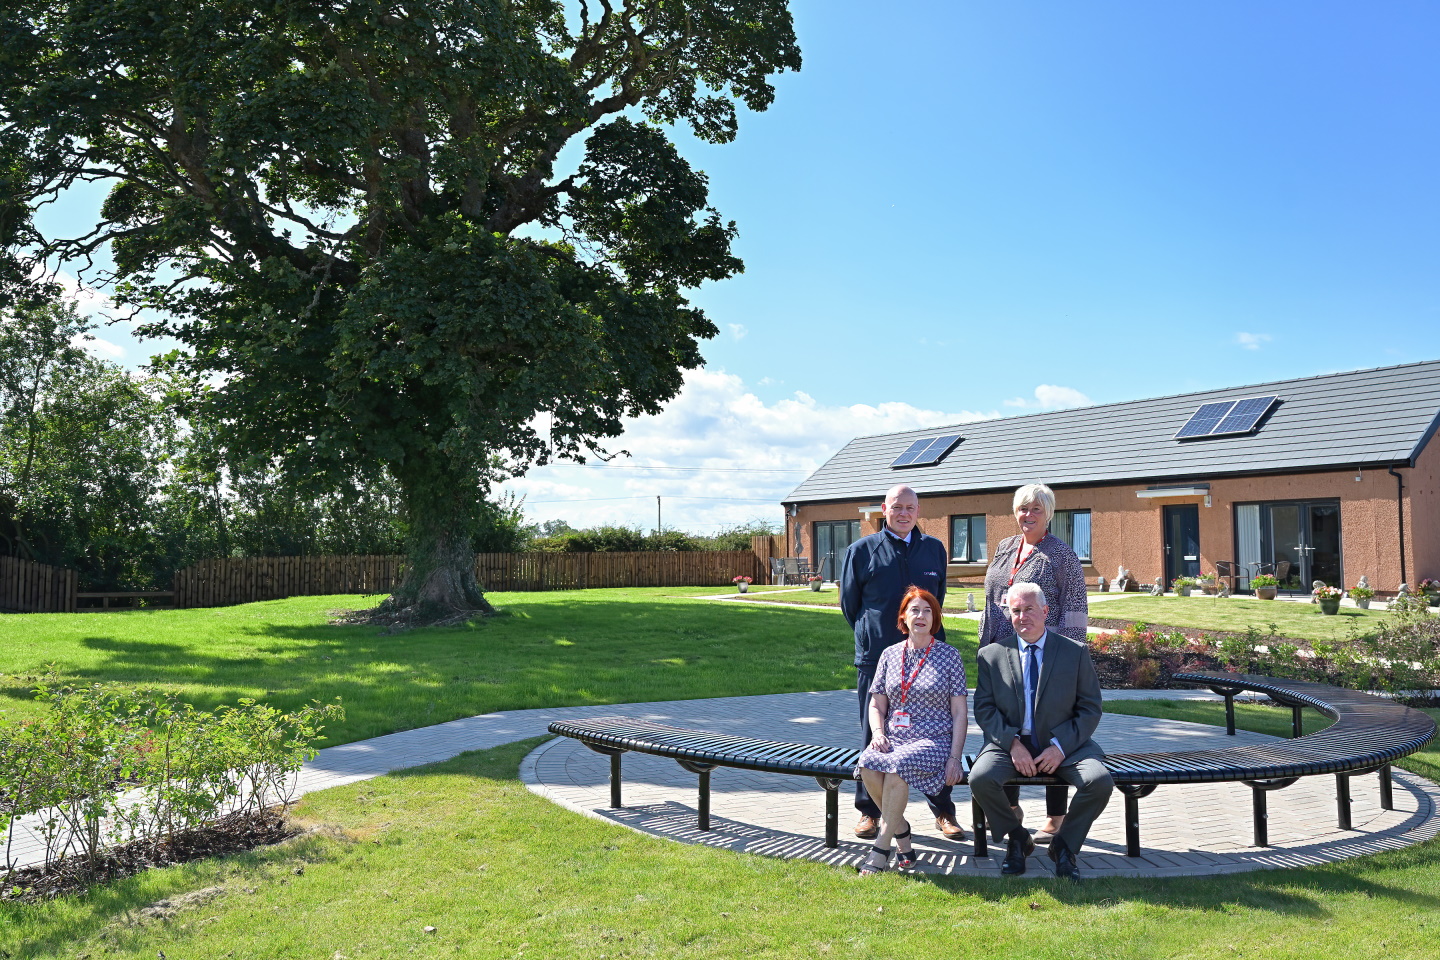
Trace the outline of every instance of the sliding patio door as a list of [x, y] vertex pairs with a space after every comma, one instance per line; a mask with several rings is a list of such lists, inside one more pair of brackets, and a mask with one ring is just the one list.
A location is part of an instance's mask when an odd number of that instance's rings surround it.
[[1309, 592], [1311, 581], [1320, 580], [1331, 586], [1342, 586], [1343, 571], [1341, 548], [1340, 506], [1338, 500], [1290, 501], [1235, 505], [1237, 553], [1246, 574], [1250, 572], [1245, 566], [1255, 559], [1274, 572], [1283, 561], [1291, 565], [1280, 587], [1289, 591]]

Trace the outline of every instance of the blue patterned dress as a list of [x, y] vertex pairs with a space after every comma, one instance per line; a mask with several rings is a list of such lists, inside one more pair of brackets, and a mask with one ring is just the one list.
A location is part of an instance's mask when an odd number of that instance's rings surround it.
[[899, 774], [907, 784], [927, 795], [934, 795], [945, 787], [945, 767], [950, 755], [955, 720], [951, 714], [950, 697], [967, 695], [965, 665], [961, 654], [951, 646], [937, 639], [907, 694], [906, 707], [912, 724], [907, 728], [894, 728], [891, 718], [900, 707], [902, 672], [913, 673], [921, 654], [914, 651], [906, 652], [907, 640], [884, 649], [877, 665], [870, 692], [884, 694], [890, 701], [885, 730], [893, 749], [882, 753], [868, 746], [859, 757], [856, 775], [861, 767], [880, 772]]

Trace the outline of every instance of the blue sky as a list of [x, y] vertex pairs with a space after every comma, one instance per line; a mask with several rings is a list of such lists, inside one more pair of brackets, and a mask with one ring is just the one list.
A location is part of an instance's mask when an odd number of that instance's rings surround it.
[[[1440, 113], [1440, 8], [1433, 3], [1209, 2], [1203, 4], [796, 0], [793, 5], [805, 67], [779, 79], [776, 104], [765, 114], [744, 114], [737, 142], [716, 147], [678, 135], [684, 153], [710, 176], [713, 203], [739, 226], [745, 275], [701, 289], [695, 296], [723, 333], [704, 347], [707, 364], [666, 413], [637, 423], [613, 446], [636, 454], [624, 467], [546, 467], [506, 486], [525, 495], [532, 518], [654, 525], [654, 495], [665, 496], [665, 525], [701, 530], [754, 517], [779, 518], [778, 499], [851, 436], [1084, 403], [1104, 402], [1440, 358]], [[142, 354], [121, 330], [104, 333], [131, 362]]]

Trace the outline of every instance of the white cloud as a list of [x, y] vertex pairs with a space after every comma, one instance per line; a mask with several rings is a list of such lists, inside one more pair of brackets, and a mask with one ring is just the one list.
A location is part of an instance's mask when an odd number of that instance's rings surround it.
[[124, 356], [126, 352], [124, 347], [104, 339], [90, 335], [77, 335], [70, 340], [72, 345], [84, 349], [94, 357], [116, 359]]
[[1069, 387], [1043, 384], [1034, 388], [1033, 399], [1023, 398], [1016, 398], [1004, 401], [1005, 406], [1027, 409], [1044, 410], [1057, 410], [1091, 405], [1093, 401], [1080, 391]]
[[503, 486], [527, 497], [526, 510], [531, 520], [563, 519], [576, 526], [610, 523], [655, 527], [655, 496], [662, 496], [663, 525], [702, 533], [757, 518], [781, 521], [780, 501], [806, 477], [854, 437], [994, 418], [999, 412], [926, 410], [901, 401], [841, 406], [824, 405], [801, 390], [770, 404], [759, 399], [738, 376], [719, 371], [691, 371], [680, 394], [659, 414], [630, 421], [623, 435], [605, 446], [632, 453], [608, 466], [553, 465], [533, 470]]
[[1235, 335], [1235, 343], [1248, 350], [1256, 350], [1260, 349], [1261, 345], [1272, 340], [1271, 335], [1263, 333], [1254, 333], [1240, 332]]
[[738, 341], [743, 339], [748, 333], [748, 329], [745, 325], [736, 323], [729, 323], [727, 326], [734, 340]]

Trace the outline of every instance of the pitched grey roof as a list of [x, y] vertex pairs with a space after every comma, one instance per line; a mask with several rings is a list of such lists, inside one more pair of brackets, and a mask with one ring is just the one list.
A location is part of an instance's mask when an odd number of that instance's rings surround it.
[[[1033, 482], [1056, 484], [1195, 480], [1212, 476], [1382, 466], [1413, 460], [1440, 422], [1440, 360], [1278, 382], [856, 438], [795, 489], [786, 502], [879, 498], [887, 488], [902, 481], [927, 494], [1003, 489]], [[1277, 394], [1280, 402], [1254, 434], [1181, 441], [1171, 439], [1202, 403]], [[939, 465], [895, 470], [888, 465], [917, 438], [957, 432], [965, 438]]]

